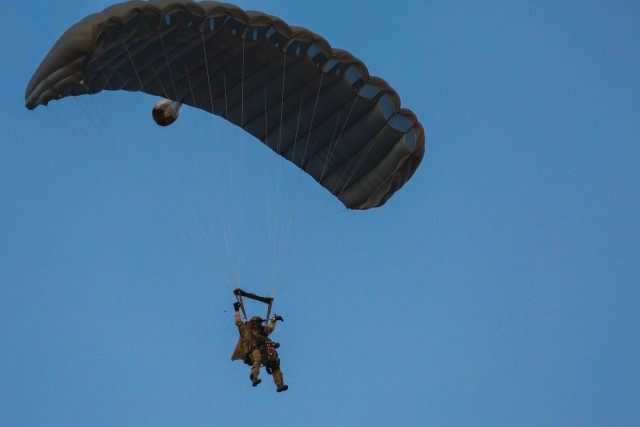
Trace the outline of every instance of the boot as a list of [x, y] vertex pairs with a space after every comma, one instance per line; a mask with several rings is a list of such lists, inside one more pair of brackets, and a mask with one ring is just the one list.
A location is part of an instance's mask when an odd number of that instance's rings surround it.
[[281, 384], [277, 386], [277, 392], [282, 392], [287, 390], [289, 385]]
[[262, 380], [258, 378], [252, 378], [251, 380], [252, 382], [252, 386], [255, 387], [259, 384], [260, 384]]

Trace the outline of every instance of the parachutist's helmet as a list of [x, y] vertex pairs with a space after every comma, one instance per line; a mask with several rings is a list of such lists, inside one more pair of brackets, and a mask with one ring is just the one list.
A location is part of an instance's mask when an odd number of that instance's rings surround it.
[[154, 107], [152, 111], [152, 116], [155, 122], [160, 126], [167, 126], [172, 124], [178, 117], [180, 108], [183, 105], [179, 102], [173, 101], [166, 99], [161, 100]]
[[249, 327], [253, 329], [258, 329], [262, 328], [263, 319], [261, 317], [257, 316], [253, 316], [249, 321]]

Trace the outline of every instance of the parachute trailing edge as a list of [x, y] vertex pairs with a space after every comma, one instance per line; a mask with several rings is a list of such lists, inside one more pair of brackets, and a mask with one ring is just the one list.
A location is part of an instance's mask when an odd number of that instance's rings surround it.
[[365, 65], [347, 51], [333, 48], [320, 36], [304, 28], [290, 26], [278, 18], [261, 12], [245, 11], [233, 5], [209, 1], [199, 3], [189, 0], [136, 0], [115, 5], [85, 18], [68, 29], [51, 49], [32, 77], [25, 95], [27, 109], [32, 109], [56, 99], [113, 90], [140, 91], [174, 101], [154, 109], [154, 120], [161, 125], [168, 125], [176, 119], [181, 105], [185, 104], [217, 115], [242, 128], [306, 172], [350, 209], [365, 209], [381, 206], [410, 179], [424, 156], [425, 146], [424, 130], [414, 113], [401, 107], [399, 95], [382, 79], [370, 76]]

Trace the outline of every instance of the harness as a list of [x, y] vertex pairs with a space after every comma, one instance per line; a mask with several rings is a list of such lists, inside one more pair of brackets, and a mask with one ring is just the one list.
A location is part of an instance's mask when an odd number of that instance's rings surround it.
[[262, 364], [267, 368], [267, 372], [270, 373], [269, 370], [279, 367], [280, 361], [278, 354], [276, 350], [279, 346], [279, 344], [270, 341], [260, 346], [260, 350], [262, 358]]
[[271, 374], [273, 370], [278, 368], [280, 364], [280, 360], [276, 349], [279, 348], [280, 344], [269, 340], [262, 342], [256, 342], [251, 348], [249, 353], [245, 354], [243, 361], [248, 365], [252, 365], [251, 354], [254, 350], [259, 349], [261, 356], [261, 363], [265, 367], [268, 374]]

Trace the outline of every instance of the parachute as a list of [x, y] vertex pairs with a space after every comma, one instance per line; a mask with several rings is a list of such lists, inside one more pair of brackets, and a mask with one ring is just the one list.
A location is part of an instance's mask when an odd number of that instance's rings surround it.
[[370, 76], [365, 65], [349, 52], [333, 48], [320, 36], [304, 28], [290, 26], [279, 18], [258, 11], [245, 11], [233, 5], [213, 1], [165, 0], [136, 1], [113, 5], [74, 24], [59, 39], [36, 70], [26, 90], [26, 107], [32, 109], [56, 99], [111, 90], [140, 91], [165, 98], [175, 107], [169, 114], [154, 108], [154, 120], [165, 126], [176, 120], [180, 105], [188, 105], [219, 116], [240, 127], [304, 171], [335, 196], [349, 209], [367, 209], [381, 206], [411, 178], [423, 158], [425, 147], [424, 130], [414, 113], [401, 107], [399, 96], [382, 78]]

